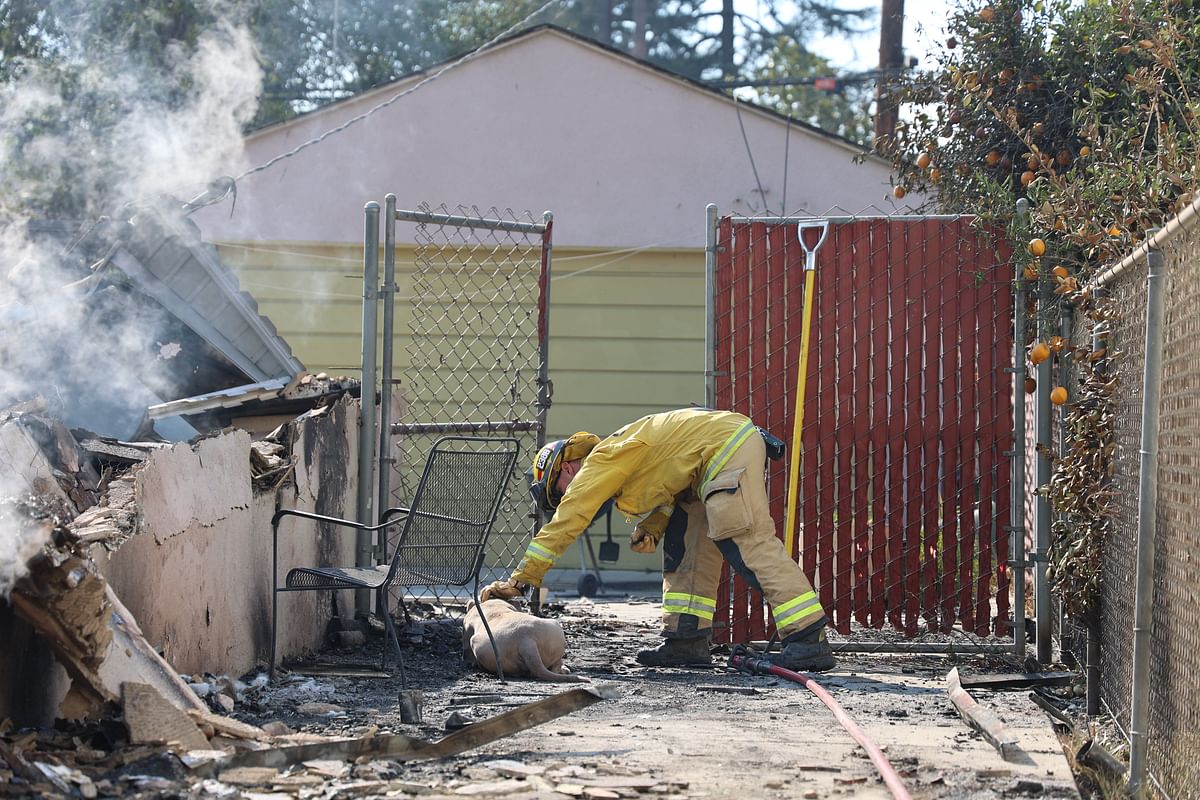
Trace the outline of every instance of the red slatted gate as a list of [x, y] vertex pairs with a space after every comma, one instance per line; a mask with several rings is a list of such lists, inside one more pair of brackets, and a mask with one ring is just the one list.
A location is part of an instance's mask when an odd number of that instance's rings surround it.
[[[818, 249], [797, 503], [799, 523], [793, 554], [813, 581], [837, 631], [849, 636], [853, 623], [876, 629], [887, 625], [910, 639], [928, 632], [1007, 636], [1009, 611], [1008, 549], [1011, 419], [1012, 269], [1002, 245], [973, 229], [971, 218], [861, 218], [831, 218], [827, 239]], [[719, 220], [713, 300], [716, 406], [743, 412], [791, 444], [802, 327], [805, 254], [798, 237], [800, 220], [728, 218]], [[727, 570], [718, 604], [717, 626], [735, 643], [767, 638], [773, 630], [759, 595]], [[767, 490], [783, 537], [789, 457], [770, 464]]]

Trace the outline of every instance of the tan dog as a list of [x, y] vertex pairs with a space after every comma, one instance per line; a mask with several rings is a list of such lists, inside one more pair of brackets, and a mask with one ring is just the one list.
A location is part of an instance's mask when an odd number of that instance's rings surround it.
[[[491, 599], [483, 602], [482, 609], [494, 636], [504, 676], [527, 676], [539, 680], [561, 682], [579, 682], [587, 679], [569, 673], [562, 664], [567, 641], [560, 623], [522, 612], [505, 600]], [[478, 608], [472, 603], [464, 619], [463, 647], [465, 660], [470, 664], [476, 664], [489, 672], [496, 673], [496, 659]]]

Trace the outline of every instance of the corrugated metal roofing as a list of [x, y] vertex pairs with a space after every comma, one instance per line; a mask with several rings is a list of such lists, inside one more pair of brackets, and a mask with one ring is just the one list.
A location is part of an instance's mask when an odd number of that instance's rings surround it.
[[291, 378], [304, 370], [304, 366], [295, 356], [269, 319], [259, 314], [257, 302], [251, 295], [241, 290], [236, 276], [222, 264], [213, 246], [202, 240], [194, 224], [183, 218], [172, 220], [156, 214], [140, 213], [131, 220], [131, 233], [124, 245], [113, 254], [112, 263], [132, 278], [140, 288], [227, 358], [252, 381], [259, 382], [277, 378]]

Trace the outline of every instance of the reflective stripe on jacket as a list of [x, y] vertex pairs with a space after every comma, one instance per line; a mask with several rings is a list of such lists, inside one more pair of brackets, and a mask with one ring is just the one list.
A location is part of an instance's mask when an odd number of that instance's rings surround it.
[[746, 416], [732, 412], [697, 409], [683, 409], [650, 415], [634, 421], [601, 441], [587, 456], [569, 486], [553, 516], [534, 537], [513, 576], [514, 581], [538, 586], [555, 560], [584, 532], [604, 502], [613, 497], [617, 508], [629, 519], [647, 514], [659, 507], [673, 505], [676, 497], [690, 489], [699, 496], [701, 484], [714, 476], [707, 474], [711, 461], [718, 471], [730, 453], [756, 429]]

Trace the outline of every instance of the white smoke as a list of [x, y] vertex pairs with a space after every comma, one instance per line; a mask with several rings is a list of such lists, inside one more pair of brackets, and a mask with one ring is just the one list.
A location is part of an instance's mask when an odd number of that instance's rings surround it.
[[253, 39], [247, 29], [224, 27], [203, 34], [194, 53], [186, 58], [178, 56], [177, 71], [187, 76], [192, 85], [186, 104], [167, 115], [153, 105], [138, 107], [118, 125], [113, 142], [115, 155], [129, 158], [122, 172], [127, 178], [123, 193], [132, 198], [161, 194], [176, 196], [204, 186], [217, 176], [241, 173], [245, 165], [242, 159], [242, 130], [255, 114], [263, 77], [255, 59]]
[[[71, 234], [103, 215], [124, 220], [131, 212], [124, 204], [180, 206], [218, 177], [243, 170], [242, 130], [256, 111], [262, 76], [249, 30], [223, 23], [203, 32], [191, 50], [173, 46], [166, 55], [168, 75], [140, 73], [118, 42], [100, 53], [77, 53], [79, 89], [69, 98], [58, 93], [50, 68], [29, 64], [17, 80], [0, 85], [0, 176], [0, 368], [5, 376], [0, 405], [40, 394], [52, 402], [60, 386], [46, 380], [45, 366], [70, 364], [71, 369], [96, 370], [95, 376], [75, 375], [110, 395], [133, 391], [146, 383], [146, 358], [138, 376], [112, 373], [112, 351], [134, 354], [159, 340], [156, 314], [130, 308], [129, 318], [100, 331], [86, 329], [85, 312], [96, 318], [94, 286], [66, 288], [88, 275], [78, 253], [62, 256]], [[71, 220], [65, 235], [34, 237], [26, 225], [55, 183], [79, 199], [85, 219]], [[80, 98], [113, 98], [113, 106], [93, 109], [101, 125], [77, 114]], [[76, 30], [78, 41], [95, 40]]]
[[[75, 71], [77, 85], [66, 91], [54, 68], [30, 62], [8, 72], [16, 77], [0, 84], [0, 376], [0, 407], [41, 396], [51, 414], [82, 404], [99, 408], [98, 419], [111, 412], [141, 414], [154, 381], [155, 366], [173, 343], [160, 337], [162, 314], [155, 309], [121, 307], [123, 295], [87, 279], [90, 274], [78, 251], [65, 255], [70, 238], [104, 215], [127, 220], [133, 206], [174, 207], [200, 193], [215, 178], [244, 170], [242, 128], [255, 114], [263, 78], [248, 29], [222, 22], [201, 33], [192, 48], [175, 46], [169, 50], [165, 71], [147, 72], [133, 57], [127, 42], [107, 41], [79, 29], [69, 30], [49, 49], [63, 52], [63, 66]], [[23, 519], [10, 499], [30, 490], [5, 479], [0, 484], [0, 594], [6, 595], [44, 539], [43, 526]], [[74, 200], [82, 219], [66, 220], [65, 233], [37, 234], [32, 226], [56, 182], [59, 191]], [[7, 454], [0, 450], [0, 476], [10, 473]], [[97, 17], [100, 12], [75, 14], [66, 23]], [[86, 105], [86, 98], [107, 100]]]
[[[7, 600], [15, 584], [28, 573], [28, 563], [47, 541], [51, 528], [47, 525], [38, 525], [21, 517], [6, 503], [0, 503], [0, 599]], [[0, 494], [8, 494], [0, 481]]]

